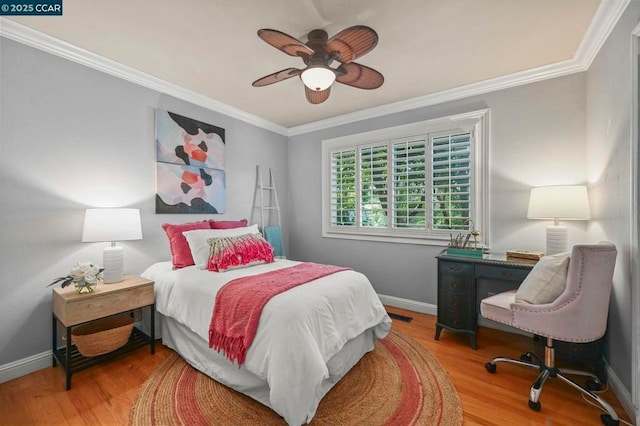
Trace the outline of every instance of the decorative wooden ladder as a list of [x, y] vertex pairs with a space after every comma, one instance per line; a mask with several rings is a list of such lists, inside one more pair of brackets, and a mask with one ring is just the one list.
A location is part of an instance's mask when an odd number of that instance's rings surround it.
[[[285, 257], [284, 249], [282, 239], [281, 216], [275, 181], [272, 169], [268, 168], [269, 177], [268, 184], [264, 183], [262, 167], [257, 164], [256, 171], [256, 189], [254, 195], [254, 206], [251, 217], [251, 222], [254, 223], [253, 216], [256, 210], [260, 209], [260, 218], [259, 227], [266, 240], [271, 243], [274, 248], [274, 255], [281, 258]], [[270, 225], [272, 222], [272, 211], [277, 218], [276, 225]]]

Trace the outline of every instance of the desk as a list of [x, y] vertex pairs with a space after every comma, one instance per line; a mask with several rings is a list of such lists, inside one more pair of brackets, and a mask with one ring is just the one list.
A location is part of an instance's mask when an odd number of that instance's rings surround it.
[[476, 339], [480, 301], [491, 295], [517, 288], [534, 266], [534, 262], [507, 260], [504, 254], [486, 254], [481, 258], [455, 256], [449, 255], [444, 252], [437, 256], [438, 262], [438, 315], [435, 339], [439, 340], [442, 329], [446, 329], [454, 332], [468, 334], [472, 349], [478, 348]]
[[[444, 251], [436, 257], [438, 262], [438, 311], [436, 327], [435, 340], [439, 340], [443, 329], [454, 332], [468, 334], [472, 349], [478, 349], [476, 339], [481, 300], [494, 294], [518, 288], [535, 264], [524, 259], [519, 261], [507, 260], [504, 254], [486, 254], [481, 258], [464, 257], [448, 255]], [[606, 373], [602, 356], [604, 349], [604, 337], [594, 342], [584, 343], [555, 342], [556, 352], [556, 359], [560, 365], [564, 362], [577, 363], [592, 368], [602, 383], [606, 383]], [[539, 346], [545, 341], [536, 337]]]

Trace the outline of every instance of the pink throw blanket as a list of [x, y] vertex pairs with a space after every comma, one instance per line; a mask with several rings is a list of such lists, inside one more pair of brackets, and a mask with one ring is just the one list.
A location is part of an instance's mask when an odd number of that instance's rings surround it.
[[232, 362], [237, 361], [238, 365], [242, 365], [246, 358], [246, 354], [254, 339], [256, 333], [263, 308], [270, 299], [278, 294], [297, 286], [334, 273], [350, 269], [350, 268], [306, 262], [293, 266], [256, 275], [239, 278], [231, 281], [223, 286], [217, 294], [209, 329], [209, 347], [218, 351], [223, 350], [227, 358]]

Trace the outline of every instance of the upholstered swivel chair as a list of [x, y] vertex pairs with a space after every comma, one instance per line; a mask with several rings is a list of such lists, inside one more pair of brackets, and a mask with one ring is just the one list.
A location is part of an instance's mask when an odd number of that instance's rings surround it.
[[[573, 387], [594, 400], [607, 411], [600, 418], [605, 425], [619, 425], [619, 419], [612, 407], [594, 392], [600, 389], [601, 384], [597, 376], [586, 372], [555, 367], [554, 340], [581, 343], [592, 342], [603, 336], [606, 330], [610, 295], [617, 251], [614, 245], [607, 243], [588, 245], [577, 245], [573, 247], [568, 265], [565, 288], [557, 298], [550, 303], [538, 304], [516, 302], [516, 290], [497, 294], [481, 300], [481, 316], [546, 338], [544, 361], [531, 352], [523, 355], [520, 360], [503, 357], [495, 358], [484, 366], [491, 373], [495, 373], [498, 362], [506, 362], [540, 370], [540, 373], [530, 389], [529, 407], [536, 412], [542, 408], [538, 398], [548, 377], [557, 378]], [[587, 388], [580, 386], [566, 376], [566, 374], [586, 376], [592, 378], [587, 383]]]

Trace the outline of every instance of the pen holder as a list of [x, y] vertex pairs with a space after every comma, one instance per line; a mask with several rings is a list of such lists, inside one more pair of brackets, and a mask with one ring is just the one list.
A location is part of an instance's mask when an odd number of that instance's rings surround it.
[[465, 257], [469, 257], [482, 258], [483, 254], [483, 250], [481, 248], [477, 249], [471, 248], [463, 248], [447, 247], [447, 253], [448, 255]]

